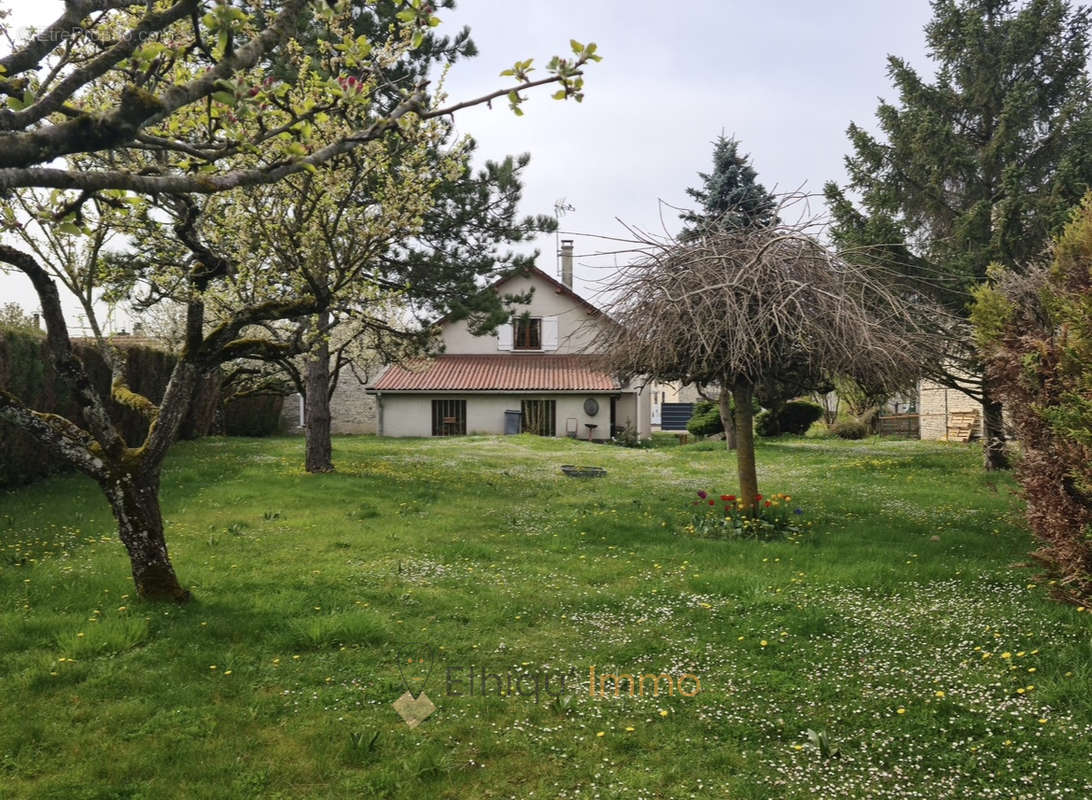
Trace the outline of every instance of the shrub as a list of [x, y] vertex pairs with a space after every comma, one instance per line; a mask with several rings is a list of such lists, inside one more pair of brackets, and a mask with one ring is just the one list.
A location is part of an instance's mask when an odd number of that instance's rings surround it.
[[985, 358], [986, 374], [1009, 413], [1012, 430], [1021, 444], [1022, 458], [1017, 466], [1031, 530], [1042, 546], [1034, 555], [1057, 576], [1056, 591], [1071, 600], [1088, 602], [1092, 597], [1092, 193], [1088, 194], [1053, 248], [1053, 264], [1019, 275], [991, 267], [992, 284], [977, 289], [972, 314], [977, 342]]
[[840, 438], [850, 440], [857, 440], [865, 438], [869, 433], [867, 424], [859, 420], [853, 419], [838, 422], [830, 428], [831, 433]]
[[768, 437], [784, 434], [802, 435], [824, 414], [821, 406], [815, 403], [807, 401], [791, 401], [786, 403], [779, 409], [771, 409], [761, 412], [756, 418], [755, 422], [756, 434]]
[[702, 437], [711, 436], [724, 431], [718, 404], [710, 401], [702, 401], [695, 404], [693, 413], [686, 426], [689, 433]]
[[620, 429], [612, 439], [614, 443], [625, 447], [629, 447], [633, 448], [642, 446], [638, 433], [638, 428], [628, 420], [626, 425]]

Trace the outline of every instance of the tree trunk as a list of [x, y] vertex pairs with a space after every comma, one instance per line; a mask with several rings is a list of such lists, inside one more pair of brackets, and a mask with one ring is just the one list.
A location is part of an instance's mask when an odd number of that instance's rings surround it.
[[158, 495], [158, 477], [137, 473], [121, 474], [102, 485], [118, 523], [120, 537], [129, 554], [136, 591], [141, 598], [148, 600], [170, 600], [183, 603], [190, 599], [190, 593], [180, 585], [170, 561], [164, 536], [163, 524]]
[[726, 450], [735, 450], [737, 446], [736, 426], [731, 405], [731, 394], [727, 388], [722, 388], [719, 398], [719, 411], [725, 435]]
[[324, 337], [316, 346], [307, 363], [305, 381], [306, 385], [305, 402], [306, 470], [313, 473], [333, 472], [331, 436], [331, 417], [329, 399], [330, 374], [329, 369], [329, 348], [328, 343]]
[[988, 471], [1007, 469], [1009, 465], [1006, 449], [1006, 439], [1003, 427], [1002, 404], [993, 395], [987, 379], [982, 383], [983, 401], [983, 432], [984, 446], [983, 450], [984, 468]]
[[748, 510], [753, 510], [757, 501], [758, 488], [754, 444], [753, 415], [753, 386], [749, 383], [741, 382], [734, 385], [732, 390], [735, 409], [735, 425], [737, 441], [737, 459], [740, 499]]

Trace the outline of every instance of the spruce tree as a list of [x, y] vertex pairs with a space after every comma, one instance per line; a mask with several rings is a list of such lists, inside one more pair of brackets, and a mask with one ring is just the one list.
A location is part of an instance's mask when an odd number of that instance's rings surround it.
[[[852, 123], [847, 131], [854, 151], [845, 159], [853, 202], [839, 186], [829, 182], [824, 189], [834, 217], [833, 236], [840, 245], [866, 250], [961, 314], [966, 312], [970, 289], [984, 279], [987, 266], [995, 261], [1016, 270], [1038, 257], [1092, 181], [1092, 114], [1088, 79], [1089, 11], [1062, 0], [933, 0], [933, 18], [925, 29], [928, 52], [937, 69], [930, 81], [899, 57], [888, 57], [888, 72], [899, 97], [896, 103], [881, 101], [877, 111], [879, 137]], [[985, 411], [987, 469], [1005, 466], [1001, 410], [985, 381], [980, 395]]]
[[742, 228], [771, 225], [777, 221], [775, 198], [757, 180], [757, 173], [749, 162], [749, 156], [739, 154], [739, 140], [721, 135], [713, 144], [713, 170], [710, 174], [698, 173], [703, 182], [701, 188], [688, 188], [685, 192], [699, 204], [699, 210], [684, 211], [679, 217], [687, 224], [680, 237], [685, 240], [699, 235], [711, 227], [730, 228]]

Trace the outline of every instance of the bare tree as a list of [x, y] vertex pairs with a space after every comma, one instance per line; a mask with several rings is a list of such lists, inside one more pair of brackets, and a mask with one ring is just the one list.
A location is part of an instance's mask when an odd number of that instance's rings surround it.
[[648, 375], [660, 380], [719, 385], [733, 396], [741, 500], [753, 507], [758, 493], [753, 434], [752, 399], [774, 384], [821, 385], [838, 374], [897, 389], [914, 383], [933, 348], [933, 309], [922, 308], [920, 301], [877, 273], [846, 262], [818, 241], [819, 223], [807, 221], [751, 230], [719, 230], [691, 242], [652, 238], [640, 233], [644, 255], [618, 275], [611, 288], [615, 298], [606, 310], [617, 323], [601, 334], [615, 369], [626, 375]]

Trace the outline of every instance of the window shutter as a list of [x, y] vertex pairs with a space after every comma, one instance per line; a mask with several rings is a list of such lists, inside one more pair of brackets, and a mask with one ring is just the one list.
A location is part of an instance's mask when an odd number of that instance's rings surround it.
[[513, 327], [511, 323], [505, 323], [497, 327], [498, 334], [497, 338], [498, 342], [497, 346], [498, 350], [503, 350], [511, 351], [513, 348]]
[[545, 351], [556, 351], [558, 348], [558, 316], [551, 316], [542, 318], [542, 349]]

